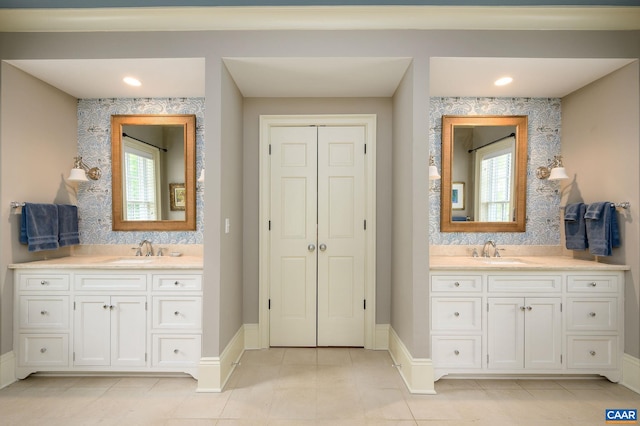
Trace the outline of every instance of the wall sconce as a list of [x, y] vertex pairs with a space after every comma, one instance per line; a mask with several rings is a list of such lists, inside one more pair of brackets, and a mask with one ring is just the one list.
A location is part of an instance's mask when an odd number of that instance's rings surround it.
[[205, 177], [205, 169], [203, 168], [197, 180], [197, 182], [202, 183], [204, 183]]
[[566, 171], [562, 160], [562, 156], [558, 155], [559, 156], [555, 156], [548, 166], [541, 166], [536, 169], [536, 175], [539, 179], [558, 180], [568, 179], [569, 177], [566, 173]]
[[87, 177], [93, 180], [98, 180], [101, 176], [101, 170], [97, 167], [93, 167], [91, 168], [85, 164], [80, 156], [74, 157], [74, 165], [70, 172], [68, 179], [69, 181], [78, 182], [84, 182], [88, 181]]
[[430, 156], [429, 165], [429, 180], [436, 180], [441, 179], [441, 177], [436, 166], [434, 156]]

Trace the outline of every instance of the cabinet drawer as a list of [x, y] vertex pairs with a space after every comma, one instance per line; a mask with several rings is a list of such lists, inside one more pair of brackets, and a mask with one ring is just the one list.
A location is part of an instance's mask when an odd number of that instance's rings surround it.
[[153, 348], [152, 365], [156, 367], [169, 367], [186, 366], [193, 367], [197, 366], [201, 355], [201, 335], [186, 335], [153, 335]]
[[482, 292], [482, 277], [478, 275], [460, 276], [436, 275], [431, 277], [431, 290], [434, 292]]
[[549, 275], [550, 276], [541, 275], [500, 275], [498, 276], [488, 276], [488, 292], [525, 292], [529, 293], [552, 292], [561, 292], [561, 276]]
[[617, 320], [618, 316], [617, 311], [617, 299], [613, 298], [587, 299], [580, 299], [570, 298], [566, 300], [568, 305], [567, 314], [567, 326], [569, 330], [577, 331], [594, 330], [606, 330], [613, 331], [617, 330], [618, 324]]
[[109, 273], [103, 274], [75, 274], [75, 288], [78, 290], [146, 290], [147, 284], [147, 276], [143, 274], [131, 274]]
[[202, 287], [202, 275], [154, 275], [152, 280], [153, 282], [152, 286], [154, 290], [160, 290], [173, 291], [178, 290], [182, 291], [189, 290], [199, 291]]
[[618, 275], [569, 275], [567, 278], [567, 291], [571, 292], [607, 293], [606, 292], [614, 293], [618, 291]]
[[68, 366], [69, 362], [68, 334], [22, 334], [19, 336], [20, 346], [20, 353], [18, 361], [20, 366], [50, 366], [63, 367]]
[[462, 330], [477, 331], [481, 330], [481, 298], [432, 298], [432, 330]]
[[153, 297], [153, 328], [176, 329], [191, 329], [196, 330], [201, 328], [202, 318], [201, 297], [179, 297]]
[[433, 363], [435, 368], [465, 368], [469, 369], [474, 368], [481, 369], [481, 336], [436, 336], [432, 336]]
[[568, 336], [568, 368], [573, 369], [596, 368], [617, 368], [618, 345], [616, 336]]
[[69, 290], [70, 278], [68, 274], [44, 273], [41, 272], [37, 273], [20, 273], [18, 278], [20, 290], [29, 291], [46, 290], [44, 291], [61, 290]]
[[31, 328], [66, 329], [69, 327], [69, 296], [20, 296], [19, 327], [25, 329]]

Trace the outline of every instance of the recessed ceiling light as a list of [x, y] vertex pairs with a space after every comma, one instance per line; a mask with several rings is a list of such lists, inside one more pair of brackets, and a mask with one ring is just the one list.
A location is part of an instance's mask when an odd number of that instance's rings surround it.
[[510, 77], [502, 77], [495, 81], [494, 84], [497, 86], [503, 86], [511, 83], [514, 80]]
[[137, 79], [133, 77], [125, 77], [123, 80], [125, 83], [131, 86], [137, 86], [135, 87], [141, 86], [141, 82]]

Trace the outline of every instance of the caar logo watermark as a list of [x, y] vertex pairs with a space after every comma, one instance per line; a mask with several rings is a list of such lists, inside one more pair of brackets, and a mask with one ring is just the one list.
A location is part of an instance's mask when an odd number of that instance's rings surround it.
[[637, 410], [635, 409], [605, 409], [605, 420], [607, 424], [638, 424]]

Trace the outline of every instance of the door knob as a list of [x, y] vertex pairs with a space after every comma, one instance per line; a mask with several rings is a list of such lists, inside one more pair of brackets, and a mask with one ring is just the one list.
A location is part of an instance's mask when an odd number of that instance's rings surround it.
[[313, 244], [309, 244], [308, 246], [308, 250], [309, 252], [313, 252], [315, 249], [315, 245]]
[[320, 244], [319, 246], [319, 248], [321, 251], [325, 251], [327, 248], [326, 244], [322, 243], [324, 244]]

